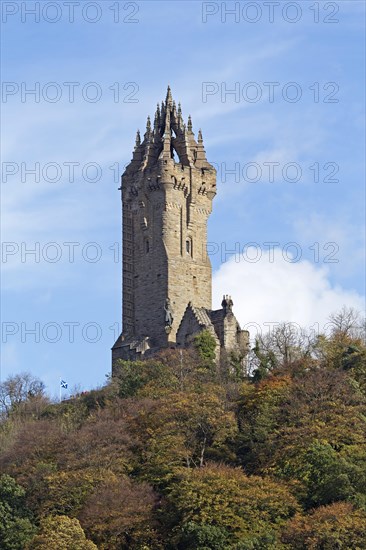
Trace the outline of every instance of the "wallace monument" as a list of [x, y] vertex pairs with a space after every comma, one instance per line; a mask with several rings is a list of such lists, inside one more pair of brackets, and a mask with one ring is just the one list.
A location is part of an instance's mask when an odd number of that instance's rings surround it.
[[232, 353], [243, 358], [248, 351], [249, 337], [248, 331], [242, 331], [232, 311], [233, 302], [230, 296], [224, 296], [221, 309], [212, 311], [212, 272], [210, 260], [207, 253], [207, 221], [212, 209], [212, 202], [216, 194], [216, 169], [207, 161], [201, 130], [196, 139], [192, 129], [191, 117], [184, 123], [180, 104], [176, 107], [169, 86], [166, 99], [156, 110], [153, 126], [148, 116], [145, 134], [142, 140], [138, 130], [132, 159], [122, 176], [121, 191], [122, 196], [123, 280], [122, 332], [112, 348], [112, 369], [116, 359], [135, 360], [147, 357], [165, 348], [186, 348], [191, 346], [196, 335], [204, 330], [209, 331], [216, 341], [216, 359], [218, 363]]

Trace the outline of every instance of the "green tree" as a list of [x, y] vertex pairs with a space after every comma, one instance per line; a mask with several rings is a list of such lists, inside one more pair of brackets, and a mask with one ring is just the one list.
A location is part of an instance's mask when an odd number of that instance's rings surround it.
[[117, 391], [117, 395], [122, 398], [133, 397], [143, 388], [147, 385], [152, 383], [157, 386], [164, 388], [178, 386], [178, 381], [172, 370], [165, 364], [157, 360], [141, 361], [128, 361], [118, 360], [116, 363], [116, 374], [112, 382]]
[[341, 454], [336, 452], [329, 443], [323, 443], [316, 441], [309, 448], [304, 456], [302, 471], [299, 472], [298, 476], [303, 482], [307, 490], [305, 499], [305, 505], [309, 508], [332, 503], [341, 500], [350, 500], [354, 498], [360, 503], [363, 499], [366, 504], [366, 468], [360, 468], [345, 459]]
[[180, 534], [179, 548], [184, 549], [205, 550], [209, 549], [214, 550], [228, 550], [228, 540], [230, 535], [228, 530], [212, 525], [203, 523], [187, 522], [181, 527]]
[[283, 405], [289, 401], [292, 383], [290, 376], [271, 376], [262, 380], [258, 384], [243, 383], [237, 405], [237, 413], [239, 432], [236, 442], [236, 449], [238, 458], [248, 472], [253, 473], [260, 473], [267, 467], [272, 457], [275, 445], [279, 445], [275, 438], [283, 422]]
[[215, 339], [211, 333], [207, 330], [204, 330], [194, 337], [194, 345], [198, 353], [201, 360], [201, 368], [202, 368], [208, 371], [215, 371], [216, 349], [217, 344]]
[[26, 544], [33, 536], [35, 532], [35, 528], [31, 521], [31, 516], [25, 504], [25, 492], [23, 488], [17, 484], [13, 478], [7, 475], [0, 476], [0, 548], [3, 550], [22, 550]]
[[273, 350], [265, 350], [261, 339], [256, 338], [255, 345], [252, 351], [254, 355], [254, 361], [252, 358], [251, 365], [253, 373], [253, 381], [257, 382], [265, 378], [274, 370], [279, 367], [279, 362]]

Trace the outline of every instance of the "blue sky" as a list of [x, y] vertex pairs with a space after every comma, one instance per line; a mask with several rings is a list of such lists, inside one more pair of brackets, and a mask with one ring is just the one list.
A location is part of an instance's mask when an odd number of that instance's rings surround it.
[[[261, 2], [111, 2], [75, 2], [74, 21], [70, 22], [69, 7], [63, 2], [39, 2], [39, 16], [25, 10], [37, 8], [36, 2], [2, 2], [2, 34], [2, 164], [2, 379], [14, 372], [29, 371], [43, 379], [52, 395], [57, 395], [59, 377], [84, 390], [102, 384], [110, 368], [110, 349], [121, 326], [121, 213], [119, 175], [130, 160], [137, 128], [144, 131], [147, 114], [153, 115], [157, 102], [163, 100], [169, 83], [175, 99], [181, 102], [185, 119], [191, 113], [195, 132], [202, 128], [207, 157], [218, 167], [218, 190], [209, 224], [209, 238], [214, 277], [214, 307], [219, 307], [223, 291], [233, 293], [235, 313], [243, 326], [289, 320], [307, 326], [324, 325], [329, 314], [344, 305], [364, 309], [364, 159], [364, 3], [360, 1], [274, 3], [271, 23], [268, 4]], [[34, 248], [37, 254], [24, 254]], [[224, 11], [238, 9], [234, 15]]]

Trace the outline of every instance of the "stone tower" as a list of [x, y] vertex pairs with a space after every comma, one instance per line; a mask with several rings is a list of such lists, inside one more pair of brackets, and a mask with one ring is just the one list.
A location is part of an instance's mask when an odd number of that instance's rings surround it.
[[[198, 132], [197, 141], [193, 132], [191, 117], [184, 123], [180, 104], [176, 107], [169, 86], [165, 101], [157, 105], [153, 125], [148, 116], [145, 134], [142, 140], [138, 131], [132, 160], [122, 176], [123, 289], [123, 330], [112, 349], [112, 362], [119, 358], [126, 359], [135, 359], [168, 346], [187, 345], [187, 328], [193, 324], [183, 320], [189, 309], [211, 312], [212, 277], [210, 260], [207, 254], [207, 221], [212, 209], [212, 201], [216, 193], [216, 169], [207, 161], [201, 131]], [[186, 327], [184, 333], [178, 334], [181, 325]], [[196, 331], [203, 330], [201, 325]]]

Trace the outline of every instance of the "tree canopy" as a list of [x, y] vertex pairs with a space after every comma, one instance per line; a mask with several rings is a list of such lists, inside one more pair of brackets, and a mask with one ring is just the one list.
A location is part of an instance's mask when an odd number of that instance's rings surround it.
[[275, 550], [330, 549], [359, 550], [365, 547], [366, 493], [366, 349], [360, 316], [345, 309], [331, 317], [327, 334], [311, 334], [285, 323], [274, 328], [272, 333], [257, 339], [239, 376], [223, 376], [223, 366], [217, 367], [211, 334], [202, 334], [189, 350], [167, 350], [147, 360], [132, 362], [120, 362], [115, 375], [104, 387], [61, 403], [51, 403], [45, 394], [43, 383], [28, 373], [9, 377], [0, 387], [0, 548], [6, 550], [66, 549], [135, 550]]

